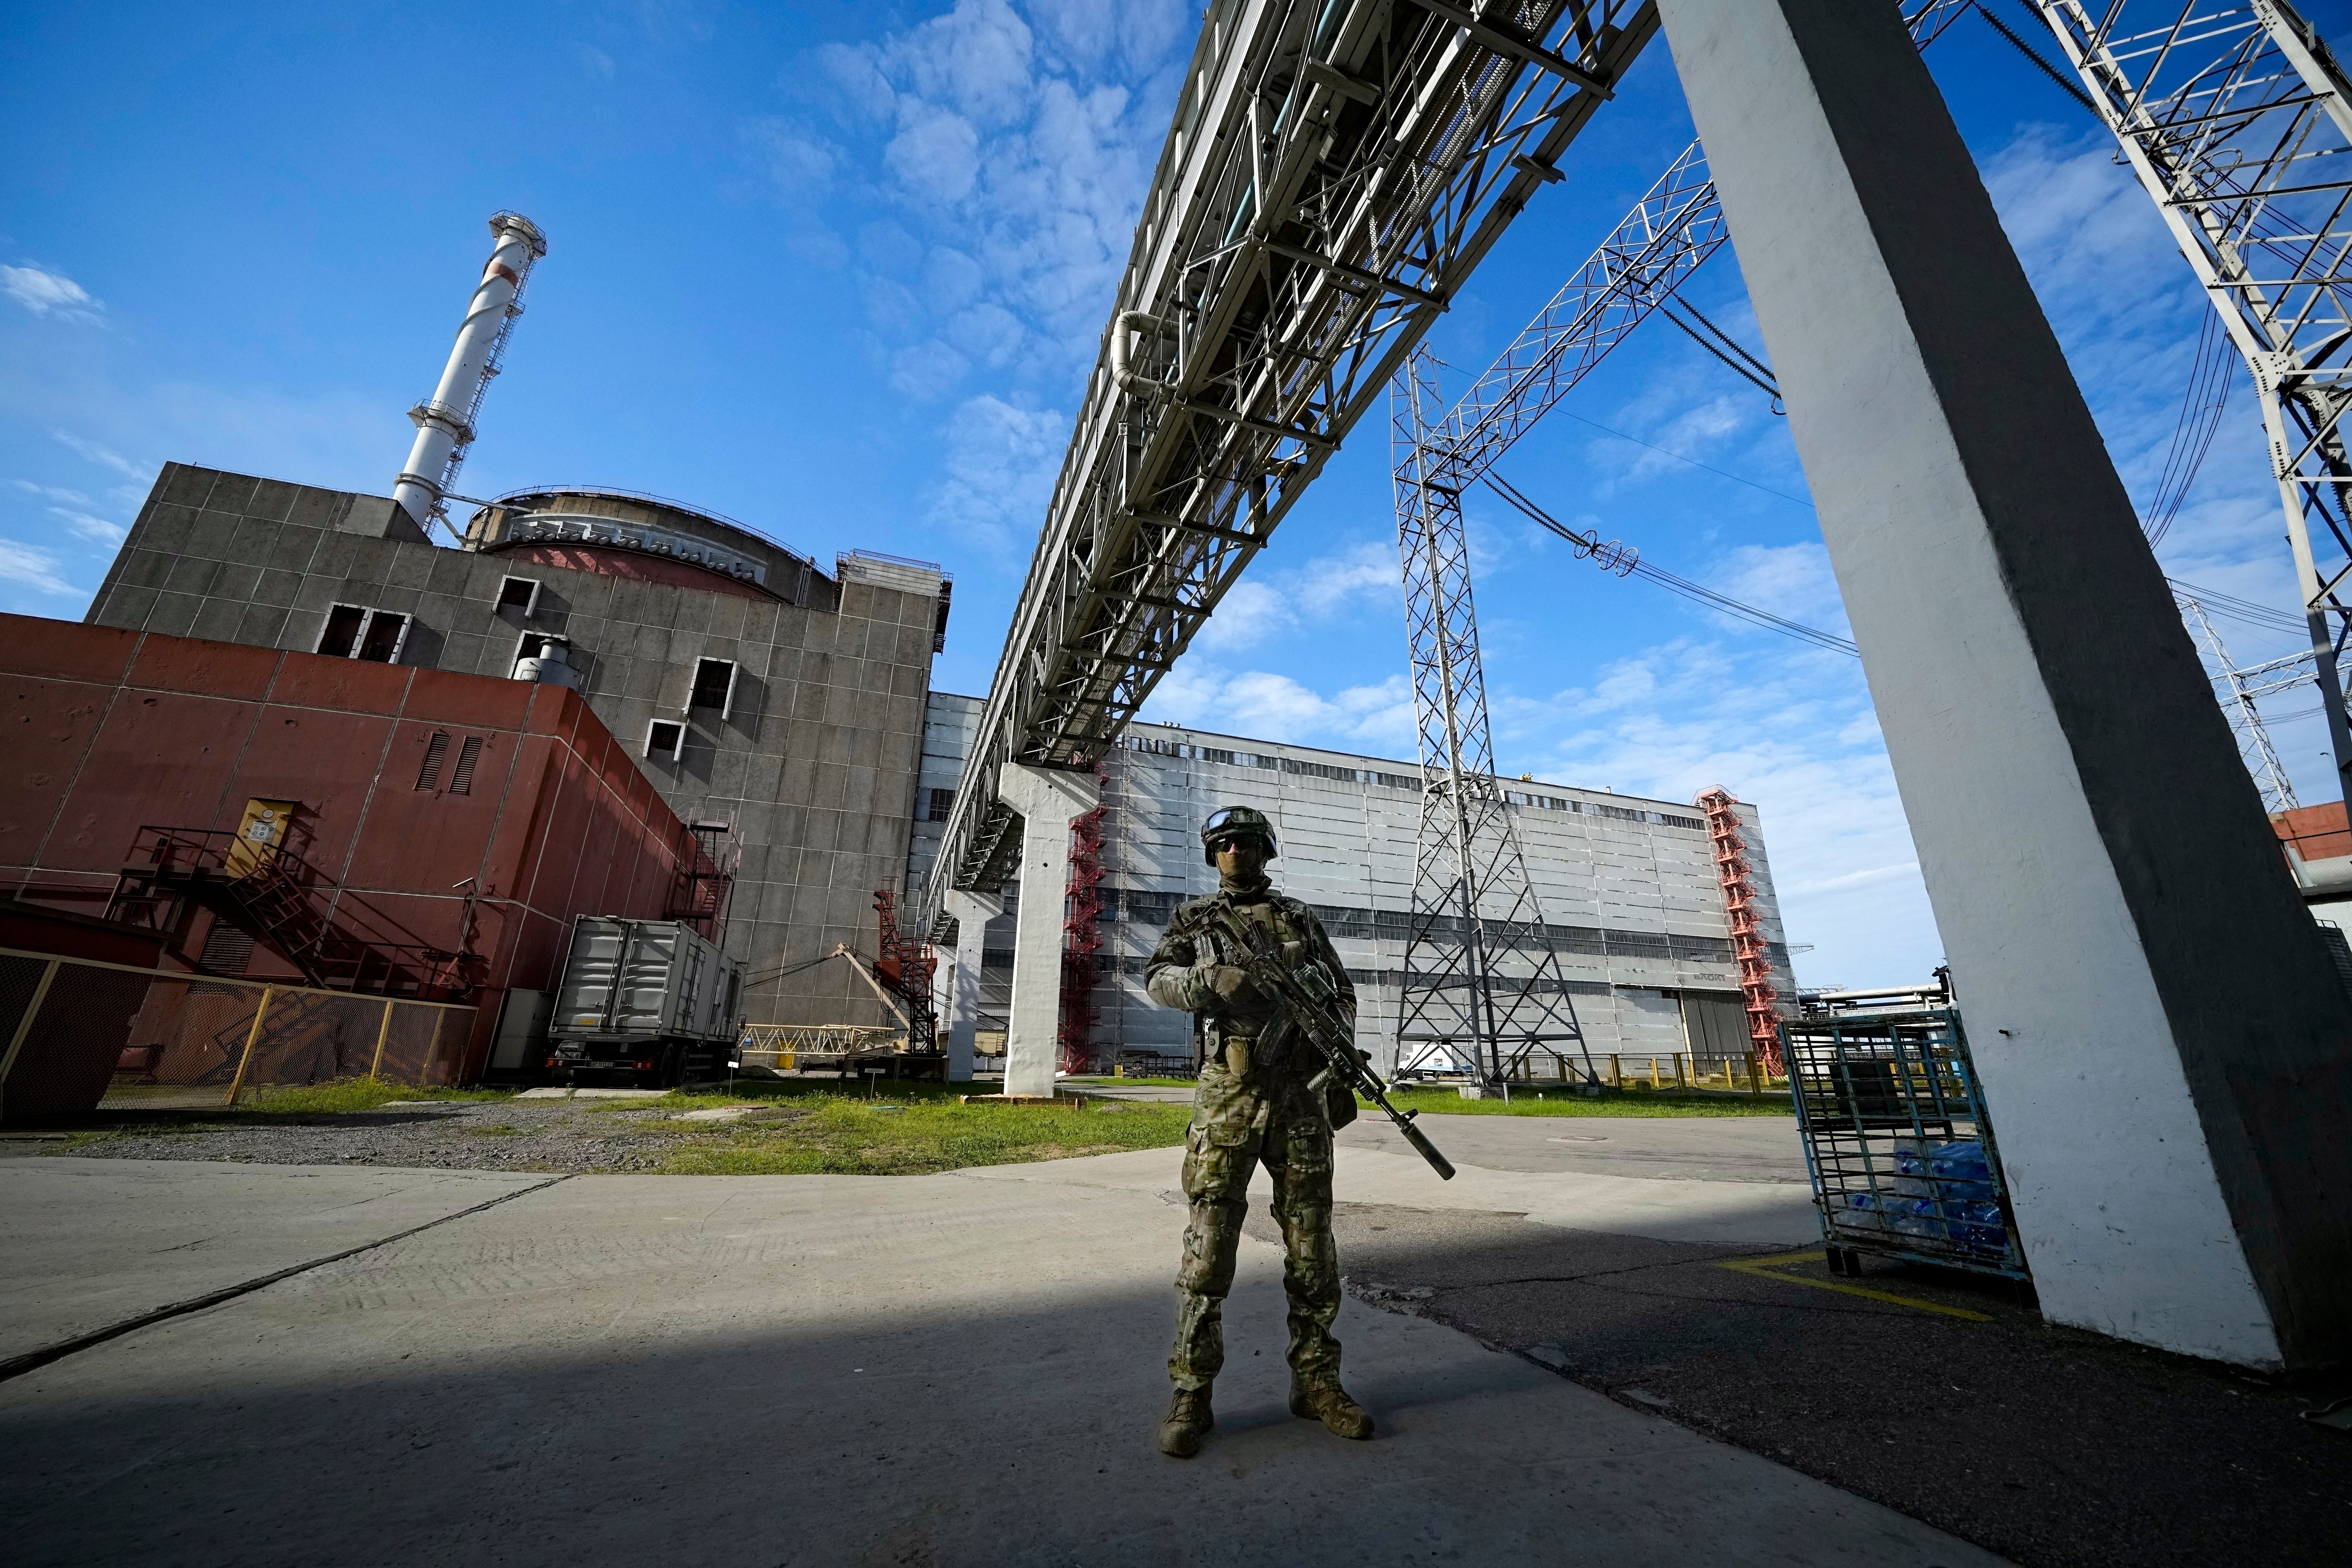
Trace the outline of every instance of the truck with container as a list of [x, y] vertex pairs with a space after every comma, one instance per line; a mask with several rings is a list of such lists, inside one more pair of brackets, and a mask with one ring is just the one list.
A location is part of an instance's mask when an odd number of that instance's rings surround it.
[[546, 1075], [554, 1081], [673, 1088], [688, 1080], [721, 1077], [740, 1028], [744, 967], [686, 922], [583, 916], [576, 921], [547, 1026]]

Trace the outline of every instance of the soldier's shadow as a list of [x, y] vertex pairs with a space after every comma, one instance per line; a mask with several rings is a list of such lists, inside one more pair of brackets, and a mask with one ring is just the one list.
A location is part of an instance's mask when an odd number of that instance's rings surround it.
[[1278, 1455], [1325, 1447], [1341, 1450], [1412, 1438], [1426, 1430], [1425, 1418], [1441, 1408], [1528, 1394], [1528, 1367], [1514, 1357], [1497, 1354], [1489, 1363], [1468, 1367], [1382, 1370], [1345, 1378], [1349, 1392], [1373, 1418], [1376, 1430], [1369, 1440], [1344, 1439], [1328, 1432], [1318, 1421], [1291, 1415], [1285, 1393], [1276, 1389], [1270, 1398], [1253, 1389], [1228, 1408], [1221, 1403], [1216, 1409], [1217, 1425], [1203, 1450], [1246, 1463], [1263, 1462]]

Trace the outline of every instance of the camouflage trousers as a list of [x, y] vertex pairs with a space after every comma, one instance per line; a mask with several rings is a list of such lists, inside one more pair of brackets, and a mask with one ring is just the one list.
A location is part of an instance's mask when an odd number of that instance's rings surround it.
[[1232, 1285], [1252, 1174], [1263, 1161], [1275, 1188], [1272, 1213], [1284, 1234], [1289, 1336], [1288, 1361], [1297, 1380], [1310, 1384], [1337, 1381], [1341, 1346], [1330, 1331], [1342, 1298], [1332, 1227], [1332, 1133], [1318, 1097], [1286, 1074], [1265, 1087], [1243, 1081], [1213, 1058], [1201, 1075], [1193, 1121], [1188, 1129], [1181, 1184], [1191, 1208], [1177, 1286], [1180, 1295], [1177, 1331], [1168, 1367], [1178, 1388], [1207, 1387], [1223, 1366], [1222, 1307]]

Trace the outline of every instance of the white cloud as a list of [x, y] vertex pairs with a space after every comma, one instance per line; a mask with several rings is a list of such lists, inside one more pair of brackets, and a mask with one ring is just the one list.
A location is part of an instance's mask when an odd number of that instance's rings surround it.
[[971, 193], [980, 170], [978, 130], [961, 115], [914, 99], [901, 104], [901, 130], [884, 150], [884, 163], [908, 188], [942, 203], [956, 203]]
[[948, 339], [966, 354], [992, 368], [1000, 368], [1011, 361], [1028, 335], [1018, 318], [997, 304], [983, 302], [959, 312], [947, 327]]
[[1825, 547], [1819, 542], [1806, 542], [1780, 546], [1741, 545], [1730, 551], [1704, 581], [1705, 585], [1735, 599], [1839, 636], [1850, 636], [1844, 608]]
[[1405, 677], [1398, 673], [1377, 684], [1349, 687], [1327, 698], [1287, 675], [1262, 670], [1230, 672], [1189, 656], [1158, 685], [1139, 717], [1142, 722], [1168, 720], [1220, 733], [1279, 739], [1294, 744], [1320, 744], [1344, 750], [1370, 747], [1406, 754], [1413, 745], [1411, 690]]
[[772, 182], [789, 202], [803, 205], [822, 198], [832, 186], [835, 168], [844, 155], [839, 148], [820, 134], [780, 118], [765, 117], [744, 125], [742, 136], [759, 151]]
[[961, 534], [968, 542], [1008, 557], [1016, 544], [1025, 548], [1037, 535], [1058, 469], [1070, 416], [1059, 411], [1022, 408], [989, 394], [962, 402], [946, 425], [943, 466], [947, 476], [928, 497], [936, 523]]
[[583, 44], [576, 44], [572, 47], [574, 58], [588, 75], [600, 80], [610, 80], [615, 73], [615, 63], [611, 56], [599, 48]]
[[104, 307], [79, 285], [64, 275], [35, 266], [15, 267], [0, 265], [0, 289], [37, 317], [53, 316], [65, 321], [98, 322]]
[[66, 522], [70, 531], [79, 538], [109, 545], [119, 544], [127, 535], [127, 528], [79, 510], [51, 506], [47, 510]]
[[21, 479], [13, 481], [16, 488], [26, 492], [51, 500], [83, 507], [92, 504], [90, 498], [82, 492], [69, 488], [42, 485]]
[[959, 0], [951, 13], [927, 21], [889, 40], [880, 50], [887, 75], [906, 81], [921, 99], [952, 104], [958, 110], [987, 124], [1014, 123], [1025, 110], [1031, 87], [1032, 33], [1004, 0]]
[[1234, 585], [1196, 639], [1195, 646], [1213, 653], [1234, 653], [1348, 614], [1366, 611], [1401, 616], [1402, 587], [1395, 547], [1380, 542], [1360, 541], [1292, 568], [1264, 571]]
[[[877, 219], [912, 233], [925, 254], [918, 259], [904, 246], [864, 247], [868, 315], [895, 344], [936, 337], [970, 361], [1002, 370], [1062, 401], [1093, 358], [1104, 310], [1129, 251], [1138, 206], [1160, 139], [1192, 13], [1178, 0], [1110, 8], [960, 0], [950, 12], [861, 43], [821, 46], [781, 78], [778, 89], [807, 106], [802, 120], [755, 120], [745, 133], [787, 202], [823, 207], [835, 226], [870, 231]], [[836, 121], [838, 144], [803, 121], [823, 112]], [[904, 293], [918, 287], [922, 320], [909, 320]]]
[[49, 552], [0, 538], [0, 580], [22, 584], [42, 593], [62, 596], [87, 596], [86, 591], [65, 582], [56, 574], [58, 561]]
[[1295, 627], [1296, 618], [1289, 600], [1271, 582], [1246, 578], [1230, 587], [1212, 616], [1196, 636], [1192, 647], [1212, 653], [1236, 651], [1251, 647]]
[[811, 89], [822, 91], [818, 79], [834, 90], [824, 96], [838, 113], [877, 121], [891, 117], [897, 96], [872, 53], [835, 42], [824, 46], [787, 73], [781, 86], [814, 96]]
[[915, 402], [930, 402], [947, 394], [970, 368], [970, 362], [950, 346], [932, 339], [900, 351], [893, 356], [889, 384], [894, 390]]
[[52, 438], [89, 461], [135, 479], [152, 476], [152, 467], [139, 465], [103, 445], [63, 429], [51, 429]]

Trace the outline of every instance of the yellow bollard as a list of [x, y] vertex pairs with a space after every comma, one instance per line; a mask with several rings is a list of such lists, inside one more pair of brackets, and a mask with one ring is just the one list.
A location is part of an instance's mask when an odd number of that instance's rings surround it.
[[265, 985], [257, 1006], [257, 1010], [238, 1067], [227, 1091], [224, 1105], [234, 1108], [247, 1079], [269, 1004], [274, 994], [274, 987]]
[[391, 1000], [387, 1000], [384, 1005], [377, 1042], [369, 1075], [371, 1080], [379, 1077], [382, 1060], [385, 1048], [394, 1005]]

